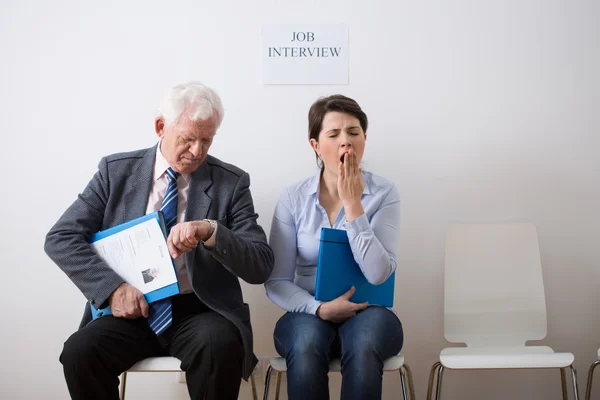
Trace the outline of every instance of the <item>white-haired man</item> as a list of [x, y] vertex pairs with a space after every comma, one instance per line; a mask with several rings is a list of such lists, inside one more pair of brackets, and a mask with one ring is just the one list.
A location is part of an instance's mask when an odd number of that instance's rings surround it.
[[[188, 390], [192, 399], [237, 399], [241, 378], [247, 379], [257, 361], [252, 350], [252, 334], [248, 305], [244, 303], [238, 278], [253, 284], [261, 284], [268, 278], [273, 267], [273, 255], [263, 230], [258, 224], [249, 187], [250, 183], [248, 174], [207, 154], [223, 116], [221, 101], [213, 90], [196, 81], [176, 86], [167, 91], [154, 124], [160, 142], [152, 148], [102, 157], [97, 172], [84, 190], [46, 235], [45, 249], [50, 258], [67, 274], [88, 300], [80, 328], [66, 341], [60, 358], [71, 397], [75, 399], [118, 399], [118, 376], [139, 360], [152, 356], [171, 355], [180, 359], [187, 378]], [[148, 305], [142, 293], [122, 280], [93, 250], [87, 242], [93, 233], [164, 208], [173, 195], [172, 217], [167, 243], [174, 260], [181, 294], [170, 299]], [[92, 320], [89, 304], [97, 308], [110, 306], [113, 315]]]

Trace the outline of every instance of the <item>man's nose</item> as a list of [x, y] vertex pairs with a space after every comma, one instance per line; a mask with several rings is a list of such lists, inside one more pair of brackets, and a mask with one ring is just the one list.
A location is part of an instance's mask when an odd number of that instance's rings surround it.
[[195, 157], [198, 157], [200, 154], [202, 150], [202, 146], [200, 142], [201, 141], [196, 141], [190, 146], [189, 150], [191, 154]]

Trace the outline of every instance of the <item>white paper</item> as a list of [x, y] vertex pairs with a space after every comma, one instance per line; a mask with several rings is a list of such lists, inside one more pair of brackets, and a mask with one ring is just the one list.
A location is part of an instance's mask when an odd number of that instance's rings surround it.
[[163, 233], [156, 218], [146, 221], [92, 243], [91, 245], [104, 261], [129, 284], [137, 288], [144, 294], [154, 291], [177, 282], [176, 275]]
[[348, 64], [349, 60], [348, 29], [345, 25], [264, 25], [262, 31], [262, 71], [264, 84], [348, 84]]

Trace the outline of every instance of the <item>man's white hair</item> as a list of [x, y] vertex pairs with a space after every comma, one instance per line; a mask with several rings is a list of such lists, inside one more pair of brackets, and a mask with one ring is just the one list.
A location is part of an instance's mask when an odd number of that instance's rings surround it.
[[167, 126], [177, 121], [185, 110], [189, 113], [189, 118], [193, 121], [210, 119], [216, 111], [217, 115], [217, 129], [223, 120], [224, 112], [223, 107], [220, 99], [217, 93], [212, 89], [198, 82], [192, 81], [175, 86], [169, 89], [165, 93], [161, 106], [158, 110], [157, 116], [163, 118]]

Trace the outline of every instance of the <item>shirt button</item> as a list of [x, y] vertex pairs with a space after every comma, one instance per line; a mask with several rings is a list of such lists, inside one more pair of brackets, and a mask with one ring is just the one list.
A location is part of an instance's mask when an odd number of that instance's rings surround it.
[[226, 255], [227, 253], [226, 249], [224, 249], [221, 251], [223, 255]]

